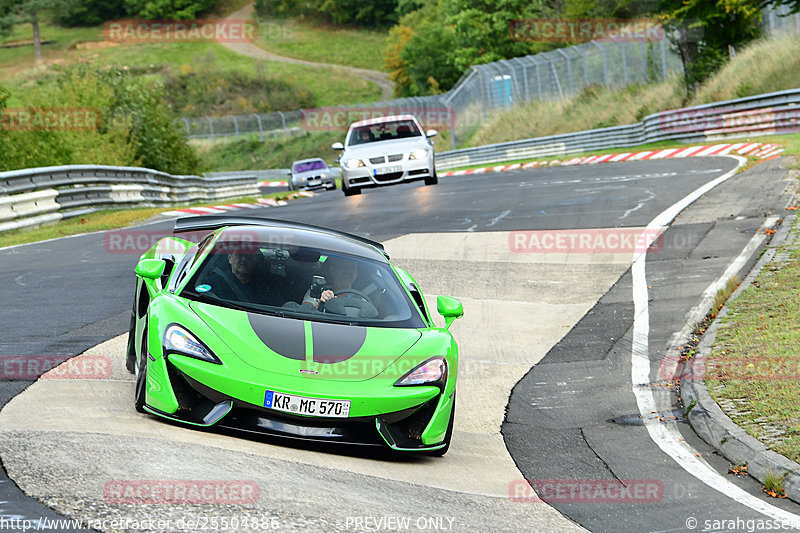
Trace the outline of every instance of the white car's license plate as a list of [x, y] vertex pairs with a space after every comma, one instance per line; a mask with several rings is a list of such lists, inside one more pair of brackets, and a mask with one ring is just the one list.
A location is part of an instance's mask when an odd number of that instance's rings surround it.
[[386, 167], [380, 167], [373, 169], [375, 175], [381, 175], [398, 172], [402, 172], [402, 166], [388, 166]]
[[270, 408], [289, 413], [314, 416], [327, 417], [345, 418], [349, 416], [350, 400], [335, 400], [305, 397], [293, 395], [267, 390], [265, 394], [264, 406]]

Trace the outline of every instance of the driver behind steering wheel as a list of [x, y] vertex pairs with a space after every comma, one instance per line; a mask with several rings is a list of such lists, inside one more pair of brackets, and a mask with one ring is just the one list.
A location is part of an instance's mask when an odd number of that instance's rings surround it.
[[303, 304], [309, 304], [319, 309], [321, 305], [335, 298], [358, 297], [351, 293], [347, 293], [336, 296], [338, 292], [351, 289], [358, 275], [358, 264], [351, 260], [335, 257], [329, 257], [324, 263], [329, 275], [326, 279], [330, 288], [323, 290], [319, 298], [312, 298], [310, 289], [307, 291], [303, 300]]

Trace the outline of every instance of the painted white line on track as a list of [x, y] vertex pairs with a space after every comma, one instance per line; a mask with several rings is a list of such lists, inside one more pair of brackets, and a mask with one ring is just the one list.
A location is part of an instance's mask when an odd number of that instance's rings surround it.
[[[646, 252], [634, 254], [632, 268], [632, 276], [634, 311], [633, 337], [631, 355], [631, 368], [632, 388], [642, 418], [651, 438], [663, 452], [668, 455], [690, 474], [713, 489], [743, 505], [772, 518], [800, 527], [800, 516], [781, 509], [766, 502], [736, 486], [698, 457], [695, 450], [681, 439], [676, 423], [651, 419], [649, 414], [657, 409], [657, 403], [650, 385], [649, 332], [649, 298], [646, 274]], [[645, 231], [648, 246], [656, 239], [658, 230], [663, 230], [678, 214], [704, 194], [735, 175], [747, 159], [730, 155], [739, 162], [736, 168], [697, 189], [661, 213], [650, 222]]]

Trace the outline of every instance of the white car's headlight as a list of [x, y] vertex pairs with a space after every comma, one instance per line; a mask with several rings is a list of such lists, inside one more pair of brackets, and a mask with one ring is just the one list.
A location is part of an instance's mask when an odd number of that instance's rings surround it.
[[166, 354], [173, 353], [189, 356], [198, 359], [217, 364], [223, 364], [215, 355], [215, 354], [186, 329], [176, 324], [172, 324], [167, 329], [164, 335], [164, 350]]
[[428, 154], [429, 154], [429, 150], [422, 148], [420, 149], [415, 150], [410, 154], [409, 159], [412, 160], [421, 160], [427, 158]]
[[349, 169], [354, 169], [356, 168], [365, 166], [363, 162], [359, 159], [349, 159], [345, 162], [345, 166]]

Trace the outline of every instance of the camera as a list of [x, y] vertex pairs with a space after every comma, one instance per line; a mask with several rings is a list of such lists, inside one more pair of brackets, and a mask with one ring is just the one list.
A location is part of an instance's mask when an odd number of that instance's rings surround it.
[[312, 283], [310, 288], [310, 292], [309, 296], [312, 298], [319, 299], [326, 283], [326, 279], [322, 276], [316, 275], [312, 277]]

